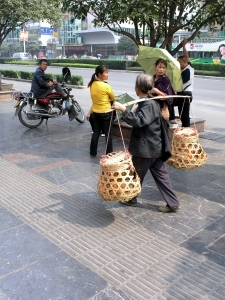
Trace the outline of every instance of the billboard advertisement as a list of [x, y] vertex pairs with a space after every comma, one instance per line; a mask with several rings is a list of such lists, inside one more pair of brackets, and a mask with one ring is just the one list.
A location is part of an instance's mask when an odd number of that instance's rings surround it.
[[19, 35], [20, 41], [28, 41], [28, 31], [23, 30], [21, 31], [20, 32], [20, 37]]

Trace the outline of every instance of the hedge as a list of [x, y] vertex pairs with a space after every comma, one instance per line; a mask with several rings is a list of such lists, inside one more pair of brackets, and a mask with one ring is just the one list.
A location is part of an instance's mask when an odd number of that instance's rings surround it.
[[20, 75], [20, 71], [6, 70], [1, 70], [1, 74], [5, 77], [10, 78], [14, 78], [18, 79], [16, 78], [21, 78]]
[[217, 75], [211, 75], [214, 76], [220, 76], [224, 77], [225, 75], [225, 65], [223, 64], [213, 64], [207, 63], [209, 64], [196, 63], [192, 63], [192, 65], [195, 70], [195, 73], [196, 75], [198, 71], [204, 71], [210, 74], [210, 72], [216, 74], [213, 72], [217, 72], [219, 74]]
[[4, 59], [1, 63], [1, 59], [0, 62], [0, 63], [5, 64], [9, 64], [24, 65], [38, 65], [38, 61], [28, 60], [23, 60], [25, 61], [13, 59]]
[[[97, 59], [96, 59], [47, 59], [50, 66], [57, 66], [78, 67], [85, 67], [94, 68], [98, 65], [106, 65], [109, 69], [122, 70], [126, 70], [128, 66], [129, 67], [140, 67], [140, 66], [136, 61], [120, 60]], [[2, 63], [8, 64], [29, 65], [37, 65], [39, 61], [20, 61], [13, 59], [4, 59], [4, 63], [2, 60]]]
[[[5, 77], [8, 78], [23, 79], [27, 80], [31, 80], [33, 76], [33, 72], [23, 71], [4, 70], [1, 70], [1, 74]], [[72, 75], [71, 77], [71, 81], [69, 82], [68, 83], [72, 85], [84, 86], [83, 77], [80, 75]], [[62, 75], [58, 74], [46, 73], [47, 78], [49, 78], [57, 80], [58, 82], [62, 82], [63, 80], [63, 79]]]
[[87, 67], [96, 68], [96, 66], [101, 65], [105, 65], [108, 69], [121, 70], [126, 70], [128, 66], [132, 66], [132, 61], [120, 60], [97, 59], [65, 59], [61, 60], [57, 59], [50, 59], [49, 62], [51, 66], [61, 66], [80, 67]]
[[33, 76], [33, 72], [24, 71], [20, 71], [20, 78], [22, 79], [31, 80]]
[[96, 65], [92, 64], [83, 64], [67, 63], [51, 63], [51, 66], [67, 67], [80, 68], [96, 68]]
[[217, 71], [213, 71], [199, 70], [195, 70], [195, 75], [211, 76], [215, 76], [220, 77], [221, 75], [221, 73]]
[[[106, 65], [109, 69], [120, 70], [143, 71], [138, 62], [137, 61], [119, 60], [97, 59], [48, 59], [49, 65], [62, 67], [87, 68], [91, 68], [95, 69], [97, 65]], [[193, 61], [192, 64], [195, 70], [195, 74], [203, 74], [202, 71], [206, 71], [206, 74], [211, 74], [208, 72], [212, 72], [212, 76], [218, 76], [225, 77], [225, 64], [205, 63], [197, 63]], [[36, 61], [16, 61], [12, 59], [1, 59], [6, 63], [10, 63], [22, 65], [36, 65], [39, 63]], [[72, 82], [82, 82], [82, 78], [78, 78], [75, 74], [75, 79], [72, 75]], [[22, 75], [20, 71], [18, 76], [15, 74], [13, 78], [19, 78], [28, 79], [21, 76], [31, 76], [24, 74]], [[27, 73], [26, 71], [22, 73]], [[9, 75], [5, 77], [10, 77]], [[15, 72], [17, 71], [12, 71]]]

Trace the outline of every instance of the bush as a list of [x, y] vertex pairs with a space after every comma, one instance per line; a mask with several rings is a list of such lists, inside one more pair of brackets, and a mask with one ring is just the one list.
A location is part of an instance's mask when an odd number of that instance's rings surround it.
[[23, 60], [16, 60], [8, 59], [4, 61], [5, 64], [9, 64], [22, 65], [37, 65], [38, 63], [37, 61], [27, 60], [21, 61]]
[[67, 67], [80, 68], [96, 68], [96, 65], [90, 64], [73, 63], [52, 63], [51, 66]]
[[104, 65], [108, 68], [111, 69], [122, 70], [126, 70], [127, 62], [129, 65], [130, 61], [132, 64], [132, 61], [120, 60], [97, 59], [60, 59], [51, 59], [51, 66], [63, 66], [80, 67], [95, 68], [99, 65]]
[[1, 70], [1, 74], [5, 77], [12, 78], [20, 78], [20, 73], [19, 71], [7, 70]]
[[[84, 85], [83, 78], [82, 76], [78, 75], [71, 75], [71, 81], [68, 82], [68, 84], [82, 86]], [[57, 82], [62, 83], [63, 81], [63, 76], [60, 74], [55, 74], [53, 79], [57, 80]]]
[[60, 74], [55, 74], [55, 78], [54, 79], [58, 81], [56, 82], [62, 83], [63, 81], [63, 76]]
[[225, 77], [225, 65], [224, 65], [222, 66], [221, 67], [221, 76]]
[[195, 75], [199, 75], [210, 76], [221, 76], [221, 73], [218, 71], [213, 71], [199, 70], [195, 70]]
[[45, 73], [45, 75], [48, 81], [49, 80], [55, 80], [56, 78], [56, 74], [50, 73]]
[[[225, 65], [223, 64], [213, 64], [207, 63], [209, 64], [196, 63], [192, 63], [192, 65], [195, 70], [195, 74], [197, 74], [198, 71], [203, 71], [207, 72], [210, 77], [210, 73], [212, 73], [212, 76], [225, 76], [225, 70], [224, 72]], [[216, 74], [218, 75], [213, 75]]]
[[140, 67], [127, 67], [127, 70], [134, 71], [138, 71], [143, 72], [143, 69]]
[[23, 79], [27, 80], [31, 80], [33, 76], [33, 72], [24, 71], [20, 71], [20, 78]]
[[223, 67], [223, 65], [219, 64], [215, 64], [211, 63], [210, 65], [210, 63], [206, 64], [200, 63], [192, 63], [194, 69], [199, 70], [214, 71], [221, 71]]
[[72, 75], [71, 78], [71, 84], [74, 85], [83, 86], [84, 85], [83, 78], [82, 76], [78, 75]]
[[[1, 70], [1, 74], [5, 77], [10, 78], [19, 78], [28, 80], [32, 80], [33, 74], [33, 72], [19, 71], [5, 70]], [[69, 84], [73, 85], [82, 86], [84, 85], [83, 77], [80, 75], [72, 75], [71, 78], [71, 82]], [[60, 74], [46, 73], [46, 76], [47, 78], [56, 80], [60, 83], [64, 82], [63, 81], [63, 76]]]

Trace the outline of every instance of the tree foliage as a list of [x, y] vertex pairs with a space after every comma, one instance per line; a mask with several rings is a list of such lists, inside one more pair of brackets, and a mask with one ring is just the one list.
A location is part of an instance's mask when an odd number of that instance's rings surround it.
[[[8, 42], [4, 41], [0, 47], [0, 52], [1, 56], [12, 57], [13, 53], [19, 52], [23, 52], [24, 50], [24, 45], [23, 41], [10, 41]], [[40, 49], [41, 43], [39, 40], [39, 38], [38, 34], [30, 34], [29, 32], [28, 41], [25, 42], [26, 48], [26, 52], [32, 54], [32, 55], [38, 53]]]
[[[138, 45], [145, 45], [148, 39], [150, 47], [154, 47], [159, 43], [161, 48], [166, 48], [173, 56], [181, 47], [181, 43], [173, 50], [171, 50], [173, 37], [178, 30], [186, 30], [190, 32], [188, 40], [192, 40], [196, 36], [197, 36], [202, 28], [208, 26], [209, 30], [214, 30], [216, 24], [224, 25], [225, 21], [225, 0], [206, 0], [202, 1], [198, 0], [115, 0], [63, 0], [63, 10], [73, 12], [76, 19], [84, 18], [89, 12], [94, 18], [93, 22], [94, 26], [101, 26], [106, 27], [110, 30], [124, 35], [129, 37]], [[128, 23], [133, 24], [135, 30], [135, 34], [131, 34], [123, 29], [123, 23]], [[141, 27], [142, 34], [139, 32]]]
[[14, 42], [16, 41], [10, 42], [6, 42], [4, 41], [1, 46], [0, 49], [1, 56], [11, 57], [14, 54], [12, 53], [19, 52], [23, 52], [23, 46], [22, 42]]
[[133, 40], [126, 36], [121, 36], [118, 43], [117, 48], [118, 52], [120, 52], [126, 56], [127, 54], [136, 55], [138, 51], [138, 48], [136, 44]]
[[5, 0], [1, 1], [0, 12], [0, 46], [8, 34], [19, 26], [22, 27], [27, 22], [31, 20], [35, 22], [36, 21], [46, 21], [53, 25], [59, 25], [62, 18], [62, 14], [60, 9], [61, 5], [61, 0], [51, 0], [47, 1], [43, 0]]
[[29, 34], [28, 41], [26, 43], [26, 52], [33, 54], [31, 55], [36, 54], [40, 51], [41, 41], [39, 40], [39, 36], [36, 34]]

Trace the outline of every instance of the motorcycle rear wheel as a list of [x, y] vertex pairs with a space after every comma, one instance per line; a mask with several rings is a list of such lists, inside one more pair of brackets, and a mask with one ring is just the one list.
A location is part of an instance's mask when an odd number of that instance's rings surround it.
[[77, 101], [73, 101], [73, 102], [72, 106], [73, 105], [76, 112], [76, 116], [75, 118], [78, 122], [83, 123], [85, 122], [85, 115], [83, 110], [80, 106]]
[[42, 109], [42, 107], [38, 104], [32, 104], [28, 105], [27, 103], [23, 103], [20, 108], [20, 109], [18, 113], [18, 117], [21, 123], [25, 126], [31, 129], [39, 127], [42, 124], [43, 120], [41, 117], [42, 116], [27, 116], [25, 112], [25, 111], [29, 111], [31, 110], [33, 111]]

